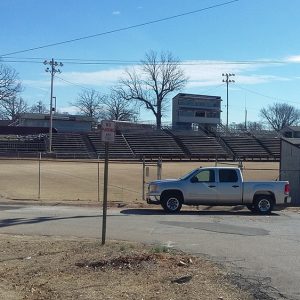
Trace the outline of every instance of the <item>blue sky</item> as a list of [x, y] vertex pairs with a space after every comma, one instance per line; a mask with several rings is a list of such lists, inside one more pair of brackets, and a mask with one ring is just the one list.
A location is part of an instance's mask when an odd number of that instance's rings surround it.
[[[50, 94], [50, 75], [44, 71], [43, 60], [53, 58], [64, 63], [60, 77], [72, 83], [70, 84], [57, 78], [55, 82], [54, 94], [57, 98], [58, 108], [62, 111], [75, 112], [69, 103], [75, 100], [82, 87], [93, 88], [103, 93], [107, 93], [110, 86], [114, 85], [121, 76], [128, 65], [117, 64], [93, 65], [70, 64], [67, 59], [139, 61], [151, 49], [157, 51], [170, 51], [181, 60], [189, 81], [183, 92], [222, 96], [223, 122], [226, 122], [226, 87], [222, 82], [222, 73], [235, 73], [235, 83], [230, 85], [229, 94], [229, 122], [243, 122], [246, 103], [249, 121], [259, 121], [259, 109], [275, 102], [286, 102], [300, 109], [300, 38], [299, 34], [300, 22], [300, 0], [240, 0], [230, 4], [171, 20], [133, 29], [71, 43], [2, 57], [2, 61], [16, 69], [24, 86], [23, 98], [31, 104], [41, 100], [48, 105]], [[90, 0], [81, 1], [61, 0], [44, 1], [34, 0], [0, 0], [1, 17], [0, 21], [2, 41], [0, 47], [0, 56], [10, 53], [125, 27], [204, 8], [226, 2], [226, 0], [151, 0], [112, 0], [108, 1]], [[26, 58], [37, 58], [36, 63], [10, 62], [15, 60], [22, 61]], [[142, 112], [141, 120], [154, 120], [150, 113]], [[164, 121], [171, 121], [171, 112], [165, 116]]]

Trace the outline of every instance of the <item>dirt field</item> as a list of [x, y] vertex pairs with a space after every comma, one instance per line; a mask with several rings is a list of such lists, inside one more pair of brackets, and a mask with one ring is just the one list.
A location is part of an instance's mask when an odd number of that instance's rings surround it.
[[[89, 162], [41, 161], [40, 168], [40, 192], [39, 189], [39, 162], [28, 160], [0, 160], [0, 196], [10, 199], [31, 200], [35, 200], [39, 198], [44, 201], [76, 201], [80, 200], [97, 202], [102, 200], [103, 170], [103, 163]], [[137, 206], [144, 203], [142, 200], [142, 164], [125, 163], [110, 163], [109, 168], [109, 200], [110, 204], [116, 204], [120, 203], [131, 206]], [[271, 162], [264, 163], [260, 162], [248, 162], [244, 164], [244, 176], [246, 180], [275, 180], [278, 176], [278, 172], [279, 164]], [[214, 162], [209, 163], [201, 162], [164, 162], [162, 168], [162, 178], [177, 178], [186, 173], [194, 168], [201, 166], [215, 166]], [[156, 179], [157, 171], [155, 164], [149, 167], [149, 177], [145, 177], [147, 182]], [[99, 167], [99, 188], [98, 185], [98, 165]]]
[[181, 253], [169, 252], [167, 248], [160, 246], [149, 247], [132, 243], [116, 242], [111, 242], [103, 247], [98, 241], [94, 240], [63, 239], [51, 237], [34, 237], [1, 235], [0, 242], [0, 299], [10, 300], [27, 299], [35, 300], [72, 299], [140, 299], [171, 299], [175, 300], [190, 299], [231, 299], [254, 299], [249, 295], [230, 282], [230, 278], [226, 271], [207, 261], [198, 257], [187, 256]]

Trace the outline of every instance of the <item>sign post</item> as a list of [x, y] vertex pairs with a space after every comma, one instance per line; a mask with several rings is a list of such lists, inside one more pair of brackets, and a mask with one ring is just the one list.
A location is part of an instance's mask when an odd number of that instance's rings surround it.
[[107, 121], [105, 120], [101, 122], [101, 141], [105, 143], [105, 156], [104, 175], [104, 179], [103, 200], [103, 208], [102, 229], [102, 245], [104, 245], [106, 241], [106, 233], [107, 211], [107, 202], [108, 180], [108, 173], [109, 151], [109, 144], [114, 142], [115, 136], [115, 122], [111, 121]]

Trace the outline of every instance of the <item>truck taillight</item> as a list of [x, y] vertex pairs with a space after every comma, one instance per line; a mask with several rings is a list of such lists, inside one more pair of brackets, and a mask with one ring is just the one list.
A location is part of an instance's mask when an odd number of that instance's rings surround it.
[[290, 185], [289, 184], [285, 184], [284, 194], [285, 192], [285, 194], [289, 194], [290, 192]]

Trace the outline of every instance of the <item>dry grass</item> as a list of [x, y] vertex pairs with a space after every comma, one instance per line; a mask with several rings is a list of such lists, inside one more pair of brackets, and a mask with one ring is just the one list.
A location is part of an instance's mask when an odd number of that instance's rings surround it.
[[[53, 161], [41, 161], [41, 185], [40, 196], [42, 201], [75, 201], [79, 200], [97, 202], [98, 198], [98, 162], [75, 162]], [[26, 160], [0, 160], [0, 196], [10, 199], [38, 199], [39, 191], [39, 166], [38, 161]], [[142, 164], [123, 162], [125, 163], [110, 163], [109, 168], [109, 203], [122, 203], [135, 206], [143, 204], [142, 197]], [[269, 162], [248, 162], [244, 164], [245, 169], [244, 174], [245, 180], [275, 180], [278, 176], [279, 163]], [[186, 173], [194, 168], [201, 166], [214, 166], [215, 162], [164, 162], [162, 169], [162, 178], [177, 178]], [[103, 186], [103, 163], [99, 163], [99, 189], [100, 201], [102, 200]], [[150, 176], [145, 178], [147, 182], [156, 179], [157, 170], [154, 162], [149, 168]]]
[[72, 299], [139, 299], [171, 299], [176, 300], [187, 299], [191, 300], [204, 299], [226, 299], [230, 300], [247, 299], [254, 299], [250, 295], [228, 281], [230, 280], [226, 271], [203, 259], [174, 252], [164, 252], [154, 253], [153, 249], [144, 245], [121, 242], [111, 242], [103, 247], [97, 240], [69, 240], [51, 237], [34, 237], [1, 235], [0, 244], [0, 298], [8, 300], [29, 299], [33, 300]]

